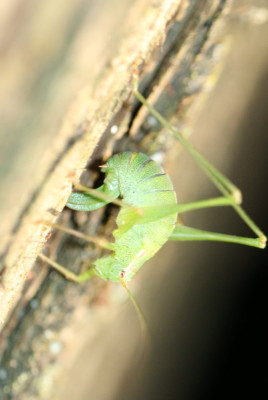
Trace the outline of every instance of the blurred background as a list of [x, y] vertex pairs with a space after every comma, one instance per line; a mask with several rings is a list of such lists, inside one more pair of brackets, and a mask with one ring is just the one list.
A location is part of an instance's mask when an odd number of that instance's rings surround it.
[[[267, 391], [264, 378], [265, 323], [266, 275], [265, 251], [226, 244], [200, 243], [169, 243], [159, 253], [138, 275], [131, 286], [146, 316], [152, 337], [151, 349], [140, 358], [138, 342], [140, 333], [136, 315], [129, 303], [116, 308], [101, 306], [96, 327], [92, 327], [92, 318], [77, 329], [77, 340], [81, 340], [75, 358], [70, 360], [67, 353], [56, 356], [53, 362], [62, 364], [63, 384], [57, 394], [58, 398], [83, 400], [90, 398], [99, 400], [128, 399], [176, 399], [185, 400], [234, 397], [249, 395], [255, 398]], [[93, 81], [115, 52], [117, 40], [122, 34], [121, 22], [133, 1], [106, 0], [99, 4], [95, 1], [61, 2], [56, 9], [51, 1], [43, 2], [37, 6], [31, 1], [15, 1], [0, 5], [2, 34], [0, 87], [2, 95], [0, 102], [1, 128], [0, 132], [1, 222], [1, 240], [3, 245], [24, 204], [47, 173], [51, 159], [58, 156], [62, 150], [52, 139], [73, 98], [86, 80]], [[244, 207], [264, 232], [268, 233], [266, 205], [267, 137], [268, 45], [268, 10], [266, 1], [241, 1], [233, 2], [228, 21], [228, 34], [231, 40], [230, 51], [221, 76], [194, 125], [192, 142], [241, 189], [244, 197]], [[191, 201], [216, 195], [215, 191], [184, 151], [168, 165], [180, 202]], [[184, 217], [184, 222], [199, 228], [235, 234], [251, 235], [231, 210], [220, 209], [192, 213]], [[42, 397], [34, 393], [29, 394], [26, 386], [27, 399], [51, 398], [49, 391]], [[120, 289], [111, 289], [111, 305], [119, 295]], [[89, 40], [88, 53], [78, 51], [85, 40]], [[13, 399], [12, 394], [2, 394], [3, 399]], [[54, 143], [50, 156], [46, 150]], [[27, 17], [36, 28], [27, 24]], [[50, 388], [54, 382], [45, 382]]]

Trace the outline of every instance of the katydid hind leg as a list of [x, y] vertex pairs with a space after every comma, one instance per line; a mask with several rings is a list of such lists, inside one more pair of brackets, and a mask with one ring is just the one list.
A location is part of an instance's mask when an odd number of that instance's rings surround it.
[[136, 213], [132, 213], [131, 209], [129, 213], [126, 208], [124, 215], [125, 214], [126, 221], [130, 222], [130, 217], [126, 217], [133, 214], [133, 221], [137, 224], [141, 224], [148, 223], [159, 220], [169, 215], [179, 213], [213, 207], [230, 206], [232, 205], [232, 200], [228, 197], [218, 197], [194, 202], [177, 204], [163, 204], [156, 206], [146, 206], [140, 207]]
[[265, 235], [248, 215], [240, 205], [242, 201], [242, 196], [240, 190], [226, 177], [216, 168], [203, 157], [187, 139], [175, 128], [152, 107], [137, 89], [137, 81], [135, 81], [134, 94], [139, 101], [144, 105], [159, 122], [164, 127], [176, 138], [191, 155], [195, 161], [203, 170], [207, 176], [211, 181], [225, 197], [231, 197], [233, 201], [232, 206], [236, 212], [248, 227], [252, 230], [264, 247], [267, 239]]
[[205, 173], [208, 177], [216, 186], [221, 191], [223, 195], [230, 195], [233, 197], [234, 203], [241, 203], [241, 193], [239, 189], [226, 177], [202, 156], [200, 152], [196, 150], [194, 146], [172, 125], [152, 106], [149, 103], [142, 95], [138, 90], [133, 90], [136, 97], [150, 112], [159, 122], [162, 126], [168, 130], [181, 144], [191, 155], [198, 165], [203, 169]]

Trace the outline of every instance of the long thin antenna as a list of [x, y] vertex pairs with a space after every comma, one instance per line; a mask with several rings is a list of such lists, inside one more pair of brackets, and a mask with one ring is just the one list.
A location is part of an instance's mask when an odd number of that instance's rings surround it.
[[124, 273], [121, 274], [120, 282], [123, 287], [126, 291], [138, 315], [140, 325], [142, 334], [142, 339], [143, 347], [145, 347], [150, 341], [150, 334], [147, 323], [146, 319], [141, 309], [133, 295], [127, 285], [124, 279]]

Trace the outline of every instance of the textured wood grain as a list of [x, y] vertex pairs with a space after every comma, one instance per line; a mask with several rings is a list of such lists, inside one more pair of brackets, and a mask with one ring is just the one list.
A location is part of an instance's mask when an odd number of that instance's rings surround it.
[[[137, 349], [137, 338], [131, 336], [131, 323], [128, 331], [121, 331], [113, 327], [114, 316], [118, 313], [117, 322], [126, 316], [120, 314], [120, 304], [124, 301], [120, 288], [112, 287], [108, 296], [106, 284], [95, 279], [82, 287], [74, 285], [53, 272], [46, 278], [47, 270], [39, 265], [33, 269], [34, 260], [50, 233], [50, 228], [39, 223], [42, 219], [54, 221], [63, 208], [72, 188], [72, 183], [80, 177], [91, 157], [93, 166], [85, 178], [93, 183], [95, 176], [94, 162], [108, 156], [112, 151], [137, 150], [153, 153], [170, 149], [170, 161], [177, 149], [166, 133], [149, 134], [147, 111], [142, 109], [132, 121], [131, 110], [134, 103], [131, 93], [133, 73], [140, 75], [144, 92], [148, 94], [157, 85], [150, 98], [164, 114], [170, 116], [179, 109], [180, 127], [189, 133], [206, 100], [208, 92], [216, 81], [225, 58], [226, 42], [225, 18], [229, 11], [225, 1], [149, 1], [121, 2], [107, 2], [99, 14], [97, 9], [89, 10], [86, 1], [64, 3], [56, 12], [49, 2], [34, 8], [30, 2], [17, 3], [8, 15], [17, 21], [17, 34], [10, 30], [5, 43], [6, 49], [15, 37], [22, 58], [32, 56], [16, 73], [17, 81], [13, 96], [19, 104], [7, 101], [5, 115], [9, 118], [5, 130], [11, 125], [16, 133], [10, 148], [18, 141], [18, 132], [24, 132], [21, 141], [25, 142], [26, 154], [18, 148], [14, 163], [15, 171], [8, 171], [2, 179], [6, 194], [3, 203], [10, 206], [2, 210], [6, 242], [2, 243], [5, 257], [1, 284], [0, 315], [5, 328], [2, 337], [2, 375], [7, 373], [3, 388], [3, 399], [79, 399], [95, 398], [108, 399], [115, 398], [116, 389], [129, 364], [135, 360]], [[49, 246], [50, 255], [75, 270], [88, 265], [90, 257], [99, 257], [99, 250], [56, 234]], [[102, 227], [103, 215], [76, 216], [84, 229], [93, 234], [111, 233], [113, 218], [108, 219], [106, 228]], [[114, 343], [120, 343], [116, 358], [106, 359], [107, 348], [113, 348]], [[106, 367], [95, 391], [91, 391], [104, 363]], [[86, 360], [81, 363], [77, 361], [84, 352], [85, 343], [89, 343]], [[111, 126], [120, 124], [119, 131], [114, 137], [110, 133]], [[26, 52], [24, 38], [31, 38], [30, 50]], [[34, 28], [38, 32], [43, 27], [41, 36], [28, 33]], [[52, 19], [54, 24], [49, 29], [45, 18]], [[131, 120], [130, 135], [124, 135]], [[68, 211], [63, 217], [63, 224], [69, 219]], [[11, 59], [5, 70], [13, 64]], [[27, 113], [32, 108], [31, 119]], [[7, 235], [13, 230], [12, 239]], [[16, 114], [20, 116], [15, 124]], [[6, 153], [8, 161], [11, 153]]]

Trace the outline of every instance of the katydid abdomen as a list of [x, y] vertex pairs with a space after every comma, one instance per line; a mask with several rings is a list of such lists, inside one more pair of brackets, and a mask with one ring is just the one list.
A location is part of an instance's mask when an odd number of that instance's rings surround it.
[[[126, 282], [130, 280], [147, 260], [154, 256], [157, 251], [162, 247], [169, 238], [174, 229], [177, 218], [177, 212], [152, 222], [137, 224], [134, 223], [130, 228], [125, 229], [129, 221], [128, 217], [133, 215], [134, 210], [139, 207], [154, 206], [177, 205], [177, 200], [171, 180], [163, 170], [161, 166], [144, 154], [140, 153], [123, 152], [111, 157], [103, 168], [105, 175], [104, 185], [99, 189], [102, 193], [115, 198], [120, 197], [127, 206], [121, 208], [117, 217], [116, 221], [118, 228], [113, 233], [115, 240], [113, 244], [113, 251], [111, 255], [96, 260], [93, 264], [94, 274], [102, 278], [118, 282], [123, 279]], [[110, 202], [106, 200], [95, 200], [96, 205], [89, 194], [81, 193], [76, 193], [68, 200], [68, 207], [81, 210], [81, 205], [83, 202], [83, 210], [88, 211], [98, 208]], [[86, 209], [84, 198], [91, 199], [90, 205]]]

